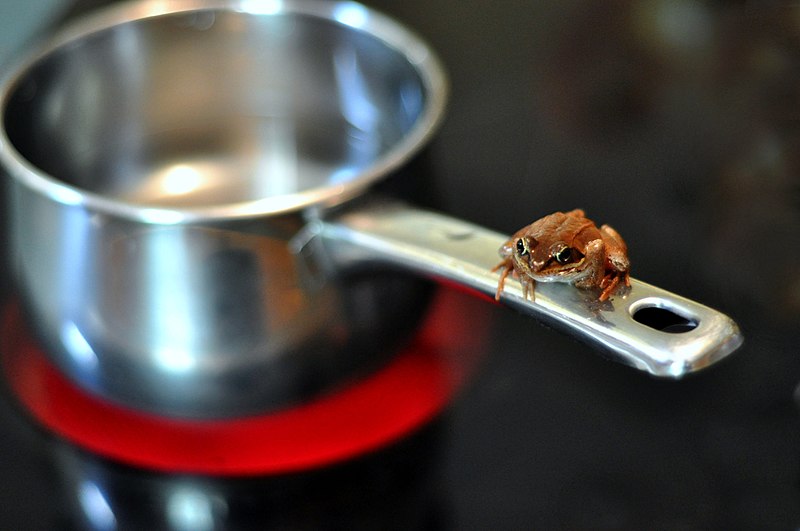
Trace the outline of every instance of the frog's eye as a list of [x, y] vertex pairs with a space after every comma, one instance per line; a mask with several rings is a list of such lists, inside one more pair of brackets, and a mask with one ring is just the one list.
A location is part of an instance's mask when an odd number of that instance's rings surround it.
[[560, 264], [566, 264], [572, 261], [573, 257], [573, 249], [569, 247], [565, 246], [557, 250], [553, 255], [556, 261]]
[[527, 247], [523, 238], [521, 238], [517, 240], [516, 244], [516, 248], [517, 252], [520, 256], [524, 256], [528, 254], [529, 251]]

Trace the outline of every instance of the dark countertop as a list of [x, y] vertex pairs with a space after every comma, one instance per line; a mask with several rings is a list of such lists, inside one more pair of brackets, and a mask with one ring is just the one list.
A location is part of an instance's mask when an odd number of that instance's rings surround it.
[[[0, 403], [0, 521], [5, 529], [72, 529], [86, 521], [79, 511], [97, 495], [90, 485], [102, 484], [117, 523], [134, 529], [166, 526], [162, 502], [167, 492], [185, 492], [182, 507], [195, 508], [196, 530], [210, 523], [233, 528], [582, 529], [785, 529], [800, 526], [800, 190], [798, 115], [800, 102], [800, 30], [788, 21], [800, 20], [798, 7], [760, 9], [746, 2], [573, 2], [373, 1], [368, 4], [399, 19], [425, 37], [440, 54], [453, 87], [447, 120], [428, 152], [435, 204], [447, 213], [508, 233], [549, 212], [583, 207], [593, 219], [615, 226], [628, 242], [635, 277], [724, 311], [739, 322], [746, 344], [722, 364], [680, 381], [662, 381], [604, 359], [583, 345], [502, 307], [484, 304], [478, 310], [489, 325], [487, 346], [480, 370], [443, 415], [427, 427], [382, 451], [325, 469], [277, 477], [222, 480], [148, 472], [98, 459], [36, 427], [6, 392]], [[109, 521], [102, 508], [94, 517], [98, 526]], [[0, 286], [9, 291], [7, 275]]]

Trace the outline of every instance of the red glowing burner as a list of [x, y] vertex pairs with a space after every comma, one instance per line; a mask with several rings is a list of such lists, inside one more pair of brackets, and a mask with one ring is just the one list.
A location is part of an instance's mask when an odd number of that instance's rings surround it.
[[486, 306], [475, 299], [443, 288], [438, 293], [420, 331], [409, 346], [381, 370], [339, 391], [291, 408], [266, 414], [226, 420], [179, 420], [161, 417], [109, 403], [85, 391], [64, 376], [51, 364], [26, 328], [18, 304], [6, 306], [0, 332], [0, 356], [10, 388], [23, 405], [41, 424], [68, 440], [100, 455], [129, 464], [163, 471], [223, 475], [249, 475], [290, 472], [321, 466], [363, 454], [391, 443], [431, 420], [447, 405], [472, 372], [482, 352], [486, 328]]

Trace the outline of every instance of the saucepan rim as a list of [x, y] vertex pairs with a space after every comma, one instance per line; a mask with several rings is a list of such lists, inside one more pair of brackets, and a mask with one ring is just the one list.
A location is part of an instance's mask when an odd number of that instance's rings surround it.
[[[0, 160], [12, 178], [53, 201], [146, 223], [169, 224], [240, 219], [283, 214], [299, 211], [315, 205], [329, 205], [341, 203], [362, 193], [371, 185], [403, 166], [425, 145], [440, 126], [444, 116], [449, 90], [448, 81], [439, 58], [421, 37], [395, 20], [373, 9], [352, 1], [330, 2], [319, 0], [173, 0], [169, 3], [158, 0], [135, 0], [105, 8], [71, 22], [31, 53], [25, 56], [0, 79]], [[427, 103], [410, 130], [393, 146], [345, 182], [330, 184], [288, 194], [238, 202], [195, 207], [152, 206], [108, 197], [67, 183], [41, 170], [16, 150], [6, 131], [6, 107], [19, 85], [38, 63], [70, 44], [123, 24], [157, 17], [210, 10], [222, 10], [258, 16], [300, 15], [320, 18], [369, 35], [402, 55], [420, 76]]]

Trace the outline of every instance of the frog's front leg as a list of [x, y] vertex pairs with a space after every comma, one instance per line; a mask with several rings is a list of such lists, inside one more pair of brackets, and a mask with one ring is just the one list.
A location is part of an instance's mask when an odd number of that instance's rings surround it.
[[630, 286], [629, 276], [628, 272], [630, 268], [630, 263], [627, 254], [627, 247], [624, 241], [617, 231], [608, 225], [602, 225], [599, 229], [606, 239], [606, 251], [608, 263], [607, 264], [608, 268], [620, 273], [625, 273], [625, 285]]
[[502, 268], [502, 271], [500, 275], [495, 296], [495, 300], [500, 301], [500, 296], [504, 289], [505, 280], [508, 275], [514, 271], [513, 261], [510, 257], [505, 259], [492, 268], [491, 272], [495, 272]]
[[586, 274], [574, 283], [576, 287], [583, 288], [597, 288], [601, 286], [605, 273], [605, 266], [606, 254], [605, 245], [602, 239], [597, 239], [590, 242], [586, 245], [584, 261], [579, 269]]
[[530, 294], [531, 301], [535, 301], [535, 280], [526, 274], [521, 274], [515, 270], [513, 259], [509, 257], [497, 264], [491, 271], [495, 272], [502, 269], [499, 279], [495, 296], [495, 300], [499, 301], [504, 288], [505, 280], [512, 273], [518, 277], [522, 287], [523, 294], [523, 298], [527, 300]]
[[533, 278], [529, 276], [524, 274], [520, 274], [519, 278], [522, 288], [523, 295], [523, 299], [526, 300], [530, 297], [531, 302], [535, 301], [535, 288], [536, 282]]

